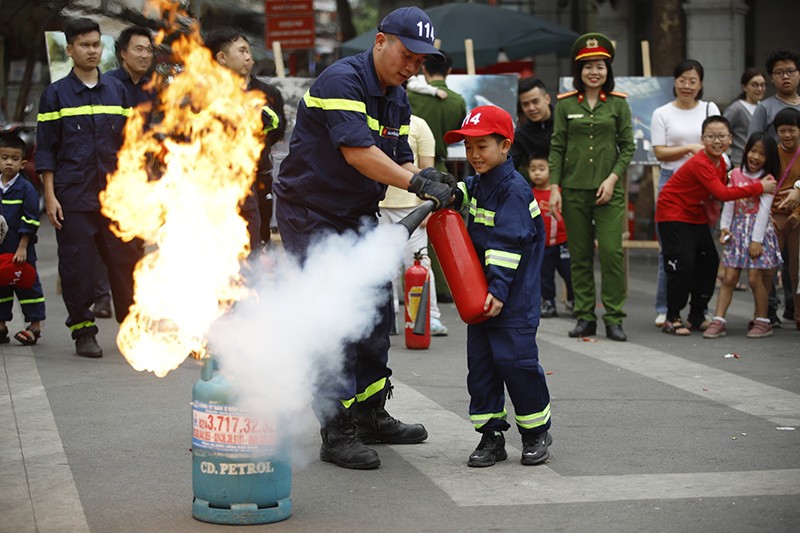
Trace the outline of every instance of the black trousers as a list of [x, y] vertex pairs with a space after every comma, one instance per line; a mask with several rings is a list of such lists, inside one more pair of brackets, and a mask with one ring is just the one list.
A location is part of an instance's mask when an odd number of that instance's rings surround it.
[[127, 315], [133, 302], [133, 271], [137, 262], [142, 256], [142, 247], [139, 241], [125, 242], [114, 235], [110, 228], [110, 221], [98, 211], [65, 211], [61, 229], [56, 231], [58, 250], [58, 267], [62, 285], [62, 294], [68, 313], [66, 323], [74, 339], [84, 335], [97, 333], [94, 315], [90, 308], [95, 301], [96, 275], [96, 255], [98, 251], [107, 269], [116, 318], [120, 323]]
[[675, 322], [691, 296], [691, 303], [688, 319], [692, 324], [700, 324], [704, 319], [704, 312], [714, 292], [716, 274], [719, 262], [719, 257], [714, 244], [710, 228], [707, 224], [692, 224], [680, 222], [659, 222], [658, 227], [663, 253], [664, 268], [667, 278], [667, 320]]
[[555, 273], [558, 272], [561, 277], [565, 282], [567, 290], [567, 300], [571, 303], [574, 299], [570, 270], [571, 264], [568, 247], [568, 243], [565, 242], [561, 244], [545, 247], [541, 273], [541, 297], [542, 301], [546, 300], [555, 303], [556, 293]]

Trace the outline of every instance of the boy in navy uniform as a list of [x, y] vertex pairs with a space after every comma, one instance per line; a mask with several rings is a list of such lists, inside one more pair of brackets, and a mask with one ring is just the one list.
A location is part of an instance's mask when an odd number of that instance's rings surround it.
[[549, 456], [550, 399], [544, 372], [539, 363], [536, 336], [540, 314], [540, 273], [544, 252], [545, 231], [539, 207], [526, 180], [515, 169], [509, 151], [513, 143], [514, 131], [511, 115], [496, 106], [478, 106], [468, 114], [460, 129], [444, 134], [447, 144], [465, 140], [467, 160], [478, 173], [458, 184], [459, 190], [455, 205], [469, 206], [467, 229], [487, 277], [488, 291], [484, 306], [487, 321], [469, 325], [467, 342], [468, 372], [467, 383], [470, 396], [470, 418], [475, 428], [482, 436], [479, 444], [468, 460], [468, 467], [487, 467], [507, 458], [503, 432], [510, 428], [506, 418], [504, 386], [508, 389], [514, 408], [517, 428], [522, 437], [522, 465], [542, 464]]
[[[15, 136], [0, 136], [0, 171], [2, 175], [2, 199], [3, 209], [9, 228], [5, 239], [0, 246], [0, 253], [14, 253], [13, 261], [15, 265], [27, 262], [35, 269], [36, 257], [35, 244], [37, 240], [36, 234], [39, 227], [39, 198], [32, 184], [22, 176], [21, 170], [26, 162], [24, 156], [26, 149], [25, 142]], [[14, 338], [23, 345], [34, 345], [41, 335], [42, 324], [45, 318], [45, 300], [41, 284], [37, 273], [31, 288], [26, 289], [10, 286], [0, 286], [0, 344], [10, 342], [9, 333], [6, 323], [11, 320], [14, 295], [18, 298], [25, 319], [29, 326], [15, 334]]]
[[88, 17], [68, 20], [64, 27], [67, 43], [66, 52], [73, 60], [74, 66], [68, 75], [48, 86], [40, 97], [37, 132], [36, 167], [43, 179], [46, 212], [56, 231], [63, 298], [69, 314], [66, 323], [75, 342], [77, 355], [85, 357], [102, 357], [103, 351], [95, 339], [98, 330], [91, 307], [94, 300], [95, 276], [95, 246], [108, 270], [116, 318], [120, 322], [126, 317], [133, 302], [133, 270], [141, 255], [141, 248], [137, 241], [125, 243], [110, 230], [110, 221], [100, 211], [99, 191], [105, 189], [107, 176], [115, 171], [118, 151], [122, 144], [125, 123], [131, 112], [131, 101], [122, 82], [111, 76], [101, 75], [98, 66], [102, 51], [99, 25]]

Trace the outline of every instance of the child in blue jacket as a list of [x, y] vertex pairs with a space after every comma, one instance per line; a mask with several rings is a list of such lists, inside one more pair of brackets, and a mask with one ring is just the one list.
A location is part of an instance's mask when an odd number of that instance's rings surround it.
[[[33, 185], [22, 175], [21, 170], [25, 164], [25, 143], [13, 134], [0, 137], [0, 170], [2, 174], [2, 200], [3, 212], [9, 227], [6, 237], [0, 244], [0, 253], [12, 253], [14, 264], [27, 262], [35, 268], [36, 258], [35, 246], [39, 224], [39, 197]], [[45, 316], [45, 300], [41, 284], [37, 273], [32, 287], [28, 289], [10, 286], [0, 286], [0, 344], [10, 342], [9, 333], [6, 323], [11, 321], [14, 295], [18, 298], [25, 320], [29, 324], [27, 328], [15, 334], [14, 338], [23, 345], [35, 345], [39, 339]]]
[[482, 323], [468, 325], [467, 353], [468, 359], [467, 385], [470, 396], [470, 418], [475, 428], [482, 436], [479, 444], [468, 460], [468, 467], [487, 467], [507, 458], [503, 433], [510, 428], [505, 407], [504, 385], [514, 405], [516, 426], [522, 437], [522, 465], [542, 464], [549, 456], [550, 400], [544, 371], [539, 363], [536, 335], [540, 316], [540, 273], [544, 252], [545, 231], [538, 205], [526, 180], [515, 170], [513, 161], [508, 155], [514, 136], [513, 121], [507, 112], [495, 106], [478, 106], [468, 114], [460, 128], [444, 134], [447, 144], [465, 140], [467, 159], [477, 173], [460, 183], [456, 202], [469, 207], [467, 229], [485, 272], [488, 288], [484, 309], [488, 319]]

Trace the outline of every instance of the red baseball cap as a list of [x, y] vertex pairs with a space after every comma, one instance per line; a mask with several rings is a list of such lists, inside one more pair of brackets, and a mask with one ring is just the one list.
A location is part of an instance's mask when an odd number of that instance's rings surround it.
[[36, 276], [36, 270], [32, 265], [26, 262], [16, 264], [13, 260], [14, 254], [10, 253], [4, 253], [0, 255], [0, 286], [15, 287], [23, 289], [29, 289], [33, 286]]
[[514, 129], [512, 117], [508, 112], [496, 106], [489, 105], [475, 107], [469, 112], [464, 120], [460, 129], [447, 132], [444, 136], [445, 142], [449, 144], [455, 143], [464, 139], [464, 137], [476, 137], [494, 134], [499, 134], [513, 142], [514, 138]]

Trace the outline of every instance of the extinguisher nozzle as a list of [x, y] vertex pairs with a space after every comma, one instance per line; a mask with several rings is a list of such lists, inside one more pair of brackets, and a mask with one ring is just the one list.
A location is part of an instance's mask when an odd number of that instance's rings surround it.
[[426, 200], [425, 202], [397, 223], [398, 224], [404, 226], [407, 230], [410, 236], [419, 226], [422, 222], [433, 210], [436, 206], [432, 200]]
[[412, 333], [415, 335], [425, 335], [426, 330], [429, 319], [429, 302], [430, 298], [429, 291], [429, 282], [427, 279], [424, 283], [420, 296], [420, 301]]

